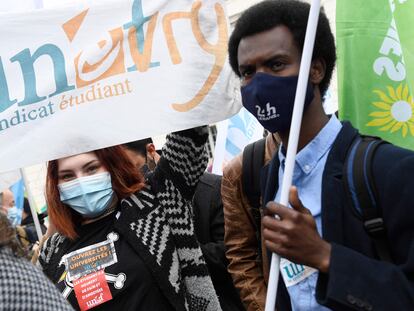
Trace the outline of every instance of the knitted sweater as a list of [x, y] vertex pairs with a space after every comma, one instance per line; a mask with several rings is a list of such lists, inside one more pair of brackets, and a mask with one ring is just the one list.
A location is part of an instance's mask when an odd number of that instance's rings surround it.
[[[163, 293], [171, 304], [177, 310], [206, 311], [221, 310], [219, 303], [194, 231], [191, 200], [200, 177], [204, 171], [207, 163], [207, 159], [204, 148], [207, 137], [207, 127], [202, 127], [174, 133], [167, 136], [167, 141], [163, 149], [162, 157], [154, 173], [148, 180], [145, 188], [127, 198], [122, 200], [119, 208], [118, 219], [115, 224], [116, 229], [129, 243], [151, 271]], [[56, 233], [45, 243], [40, 256], [40, 262], [46, 270], [59, 262], [60, 258], [53, 258], [65, 238]]]

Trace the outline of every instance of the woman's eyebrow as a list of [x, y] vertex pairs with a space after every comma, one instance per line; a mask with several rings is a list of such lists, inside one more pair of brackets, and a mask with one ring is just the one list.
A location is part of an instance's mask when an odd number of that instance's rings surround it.
[[93, 160], [92, 160], [88, 162], [82, 166], [82, 169], [86, 168], [86, 167], [95, 162], [99, 162], [99, 161], [95, 159]]

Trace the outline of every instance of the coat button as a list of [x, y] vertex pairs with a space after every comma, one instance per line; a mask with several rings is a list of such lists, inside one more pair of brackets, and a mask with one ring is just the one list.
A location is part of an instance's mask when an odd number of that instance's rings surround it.
[[350, 304], [354, 305], [356, 302], [356, 298], [352, 295], [348, 294], [350, 295], [347, 295], [347, 300]]

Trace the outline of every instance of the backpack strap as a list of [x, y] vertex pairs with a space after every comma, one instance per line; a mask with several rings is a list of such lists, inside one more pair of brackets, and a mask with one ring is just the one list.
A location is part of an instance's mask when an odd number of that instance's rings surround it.
[[345, 185], [353, 206], [356, 211], [362, 218], [364, 227], [374, 244], [377, 254], [382, 261], [392, 262], [387, 241], [386, 230], [383, 219], [381, 210], [377, 200], [378, 196], [372, 169], [373, 158], [378, 147], [386, 142], [378, 138], [369, 136], [362, 136], [356, 138], [352, 144], [345, 163]]
[[258, 231], [260, 237], [261, 220], [260, 207], [260, 199], [261, 195], [260, 186], [260, 175], [264, 162], [265, 146], [266, 138], [263, 138], [246, 146], [243, 151], [242, 170], [242, 185], [244, 194], [245, 194], [252, 209], [252, 214], [255, 222], [256, 228], [257, 233]]

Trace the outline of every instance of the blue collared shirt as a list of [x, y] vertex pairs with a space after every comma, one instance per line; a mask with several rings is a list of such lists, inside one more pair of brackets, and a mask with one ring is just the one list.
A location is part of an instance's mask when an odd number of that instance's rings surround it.
[[[292, 184], [296, 186], [298, 190], [299, 197], [304, 206], [310, 210], [316, 222], [318, 232], [322, 237], [321, 218], [321, 205], [322, 177], [329, 152], [342, 126], [336, 116], [332, 115], [329, 121], [311, 142], [310, 142], [297, 154], [294, 169]], [[287, 288], [290, 296], [293, 311], [309, 310], [314, 311], [329, 310], [316, 302], [315, 293], [318, 272], [312, 274], [298, 283]], [[280, 146], [278, 154], [280, 162], [279, 173], [278, 177], [280, 186], [275, 197], [275, 202], [280, 202], [281, 190], [281, 186], [285, 165], [285, 157]], [[295, 269], [300, 271], [302, 269]]]

